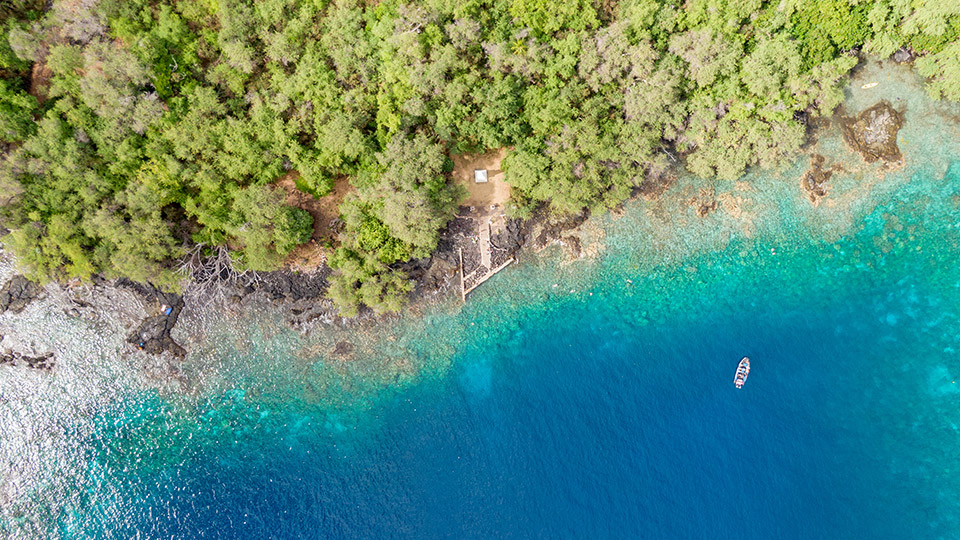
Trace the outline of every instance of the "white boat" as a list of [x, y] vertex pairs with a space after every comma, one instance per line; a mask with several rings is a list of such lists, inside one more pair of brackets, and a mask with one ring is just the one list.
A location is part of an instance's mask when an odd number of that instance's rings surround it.
[[738, 389], [742, 388], [748, 376], [750, 369], [750, 363], [749, 358], [745, 356], [741, 360], [738, 365], [736, 372], [734, 381], [735, 385]]

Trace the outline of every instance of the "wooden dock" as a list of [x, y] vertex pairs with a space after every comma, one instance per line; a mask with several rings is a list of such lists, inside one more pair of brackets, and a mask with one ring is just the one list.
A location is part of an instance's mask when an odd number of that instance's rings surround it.
[[[491, 270], [487, 270], [485, 266], [481, 265], [480, 267], [469, 274], [465, 274], [463, 263], [463, 253], [462, 248], [459, 251], [460, 266], [459, 267], [461, 291], [461, 299], [465, 304], [467, 295], [489, 279], [512, 263], [517, 261], [513, 256], [502, 264]], [[467, 284], [471, 279], [475, 279], [468, 288]], [[479, 273], [483, 270], [482, 274]]]
[[459, 250], [459, 265], [460, 275], [461, 293], [462, 301], [464, 304], [466, 299], [465, 282], [463, 263], [463, 251], [461, 247]]

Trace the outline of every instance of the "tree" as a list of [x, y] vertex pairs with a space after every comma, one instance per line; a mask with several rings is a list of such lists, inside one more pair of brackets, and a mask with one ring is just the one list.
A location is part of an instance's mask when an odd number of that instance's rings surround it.
[[38, 105], [35, 98], [19, 89], [6, 80], [0, 78], [0, 143], [5, 142], [9, 143], [22, 141], [32, 133], [34, 127], [33, 120], [33, 114]]
[[675, 35], [670, 40], [670, 52], [680, 57], [688, 64], [687, 71], [688, 78], [694, 81], [700, 89], [714, 84], [717, 79], [730, 76], [736, 73], [738, 63], [743, 53], [742, 43], [738, 40], [729, 38], [708, 28], [702, 28]]
[[[700, 175], [736, 179], [750, 166], [771, 167], [793, 153], [804, 140], [804, 119], [829, 114], [843, 99], [842, 85], [862, 46], [883, 56], [908, 46], [921, 55], [916, 64], [937, 96], [960, 100], [960, 8], [956, 2], [889, 0], [648, 0], [548, 2], [544, 0], [302, 1], [54, 0], [47, 11], [40, 0], [7, 0], [0, 8], [0, 201], [13, 248], [35, 276], [52, 279], [102, 272], [175, 287], [174, 260], [205, 245], [241, 268], [273, 269], [312, 233], [310, 214], [284, 204], [284, 195], [270, 184], [295, 170], [298, 189], [322, 198], [337, 178], [349, 177], [356, 190], [339, 207], [344, 223], [330, 293], [348, 313], [365, 304], [379, 311], [395, 310], [411, 288], [402, 263], [431, 254], [463, 194], [448, 182], [449, 152], [476, 152], [508, 146], [505, 168], [518, 215], [544, 205], [561, 214], [618, 204], [649, 176], [666, 172], [677, 150], [688, 170]], [[28, 94], [31, 65], [41, 84]]]
[[595, 8], [590, 0], [577, 0], [559, 3], [546, 0], [511, 0], [510, 7], [510, 14], [517, 19], [521, 26], [529, 27], [537, 33], [543, 35], [554, 34], [562, 29], [581, 30], [598, 25]]
[[44, 283], [52, 280], [77, 278], [86, 279], [97, 270], [90, 256], [91, 241], [82, 232], [77, 224], [64, 214], [54, 214], [44, 222], [34, 221], [18, 228], [9, 234], [9, 243], [11, 248], [22, 257], [20, 261], [26, 270], [26, 275], [32, 280]]
[[[132, 193], [127, 196], [120, 197], [120, 204], [106, 205], [85, 220], [84, 229], [86, 234], [97, 240], [97, 248], [93, 250], [94, 263], [108, 277], [125, 277], [142, 282], [150, 282], [167, 289], [176, 289], [180, 278], [168, 264], [183, 253], [171, 231], [170, 225], [161, 216], [161, 207], [155, 205], [145, 206], [142, 201], [133, 202], [140, 194]], [[137, 187], [140, 192], [144, 187]]]
[[715, 32], [731, 35], [738, 33], [748, 20], [756, 16], [763, 8], [764, 0], [690, 0], [683, 5], [685, 24], [688, 28], [703, 27], [708, 28]]
[[270, 270], [276, 268], [282, 258], [298, 245], [308, 240], [312, 234], [313, 218], [304, 210], [284, 205], [282, 192], [269, 186], [255, 184], [248, 187], [234, 191], [229, 221], [226, 230], [242, 247], [238, 252], [240, 267], [255, 270]]
[[852, 2], [845, 0], [818, 0], [814, 2], [794, 2], [798, 9], [794, 12], [791, 21], [791, 32], [799, 40], [799, 49], [804, 59], [803, 68], [808, 69], [818, 64], [831, 60], [837, 56], [839, 51], [849, 50], [864, 43], [869, 36], [869, 26], [867, 20], [868, 4]]
[[330, 265], [338, 271], [330, 277], [328, 295], [335, 303], [343, 316], [352, 317], [357, 315], [361, 305], [366, 305], [373, 309], [375, 313], [395, 312], [399, 310], [412, 287], [410, 280], [401, 270], [386, 266], [373, 255], [365, 255], [346, 248], [341, 248], [336, 251]]
[[923, 75], [932, 78], [928, 87], [932, 95], [937, 98], [945, 98], [960, 102], [960, 39], [945, 47], [941, 52], [918, 59], [916, 65], [919, 72]]
[[414, 256], [427, 256], [436, 247], [440, 230], [455, 214], [463, 194], [457, 186], [448, 184], [443, 175], [443, 169], [446, 159], [444, 148], [420, 133], [408, 139], [402, 136], [394, 137], [384, 151], [378, 155], [378, 168], [363, 174], [358, 187], [359, 197], [379, 220], [389, 228], [391, 235], [410, 246]]
[[679, 12], [675, 2], [668, 0], [625, 0], [618, 3], [617, 7], [618, 15], [615, 19], [625, 21], [628, 26], [627, 31], [633, 42], [648, 40], [655, 44], [657, 49], [662, 51], [666, 47], [669, 37], [676, 29]]
[[762, 38], [758, 40], [753, 51], [745, 58], [742, 64], [740, 77], [750, 92], [764, 100], [773, 101], [780, 97], [786, 81], [798, 75], [801, 62], [800, 54], [793, 42], [781, 35], [773, 38]]

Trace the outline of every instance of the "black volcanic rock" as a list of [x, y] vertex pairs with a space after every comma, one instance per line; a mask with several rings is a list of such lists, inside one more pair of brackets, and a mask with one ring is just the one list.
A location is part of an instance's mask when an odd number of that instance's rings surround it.
[[37, 369], [46, 371], [50, 371], [54, 365], [54, 360], [53, 353], [48, 353], [38, 356], [32, 356], [14, 352], [0, 353], [0, 365], [26, 366], [33, 369]]
[[169, 351], [177, 357], [182, 359], [186, 354], [186, 350], [173, 340], [170, 334], [184, 306], [182, 298], [178, 294], [164, 292], [154, 287], [124, 279], [117, 281], [117, 287], [129, 289], [141, 296], [146, 302], [158, 304], [159, 313], [143, 320], [134, 332], [128, 336], [127, 342], [134, 345], [139, 349], [152, 354], [160, 354], [165, 351]]
[[28, 280], [23, 275], [16, 275], [0, 290], [0, 313], [10, 310], [13, 313], [19, 313], [31, 302], [38, 297], [42, 289], [34, 283]]
[[824, 168], [825, 159], [822, 155], [814, 154], [811, 158], [810, 168], [804, 174], [801, 180], [801, 185], [806, 192], [810, 201], [816, 203], [827, 194], [827, 187], [826, 182], [831, 178], [833, 173], [841, 169], [838, 165], [834, 165], [828, 168]]
[[893, 54], [892, 58], [894, 62], [901, 63], [905, 63], [910, 62], [914, 60], [916, 56], [914, 52], [910, 49], [904, 47], [899, 49]]
[[846, 142], [868, 162], [873, 162], [881, 160], [887, 163], [898, 162], [903, 158], [897, 145], [897, 134], [904, 121], [903, 115], [898, 111], [887, 101], [882, 101], [867, 109], [855, 116], [842, 116], [840, 120], [842, 133]]

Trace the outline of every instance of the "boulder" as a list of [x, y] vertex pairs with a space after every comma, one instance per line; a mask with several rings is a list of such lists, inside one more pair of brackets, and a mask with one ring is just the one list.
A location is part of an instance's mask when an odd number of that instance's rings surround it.
[[905, 47], [899, 49], [893, 54], [892, 59], [897, 63], [905, 63], [910, 62], [914, 60], [916, 56], [914, 52], [910, 49]]
[[880, 159], [886, 163], [898, 163], [903, 159], [897, 144], [897, 134], [904, 121], [903, 115], [898, 111], [887, 101], [882, 101], [854, 116], [841, 116], [840, 120], [842, 133], [846, 142], [868, 162], [874, 162]]
[[133, 333], [128, 336], [127, 341], [143, 351], [152, 354], [160, 354], [167, 350], [178, 358], [186, 357], [186, 350], [173, 340], [170, 334], [184, 306], [182, 298], [177, 294], [164, 292], [152, 286], [123, 279], [117, 281], [117, 286], [130, 290], [140, 295], [146, 303], [156, 305], [155, 314], [144, 319]]
[[19, 313], [31, 302], [39, 296], [42, 290], [39, 286], [28, 280], [23, 275], [16, 275], [0, 290], [0, 314], [8, 310], [12, 313]]
[[54, 367], [54, 360], [53, 353], [48, 353], [37, 356], [32, 356], [23, 354], [16, 352], [8, 352], [6, 353], [0, 353], [0, 365], [25, 366], [34, 369], [49, 371]]

